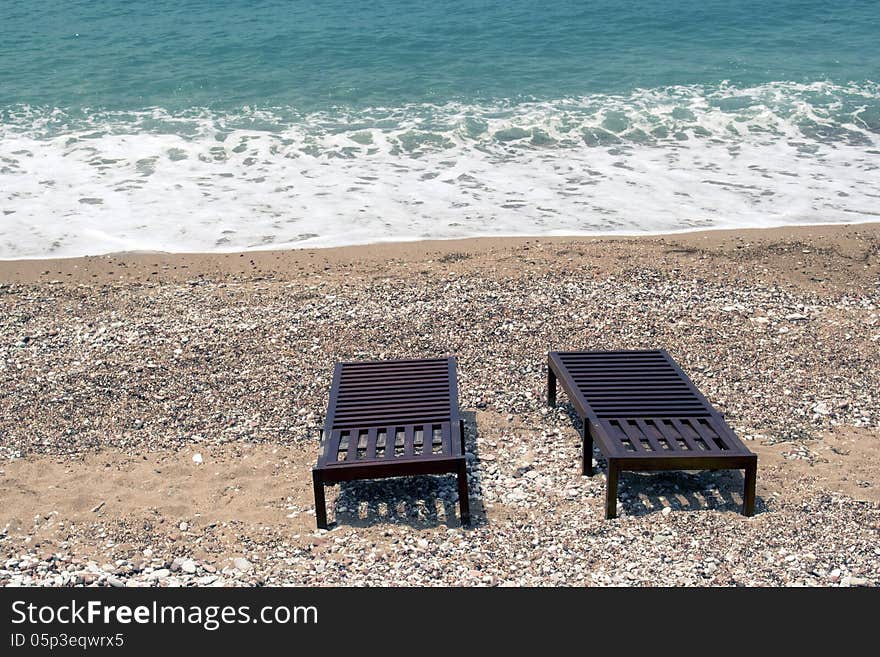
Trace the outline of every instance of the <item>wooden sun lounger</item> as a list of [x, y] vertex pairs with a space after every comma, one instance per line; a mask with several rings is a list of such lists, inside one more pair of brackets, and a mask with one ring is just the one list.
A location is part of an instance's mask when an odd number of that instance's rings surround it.
[[335, 368], [321, 451], [313, 473], [317, 526], [327, 528], [324, 485], [352, 480], [415, 475], [452, 473], [457, 475], [461, 524], [469, 524], [469, 498], [464, 442], [464, 425], [459, 413], [455, 358], [337, 363]]
[[733, 431], [665, 350], [648, 351], [570, 352], [550, 352], [548, 359], [548, 403], [555, 407], [557, 378], [583, 422], [583, 474], [592, 475], [592, 448], [595, 441], [607, 461], [606, 518], [616, 518], [618, 477], [621, 471], [691, 470], [714, 469], [744, 469], [743, 515], [750, 516], [754, 513], [757, 458], [736, 436]]

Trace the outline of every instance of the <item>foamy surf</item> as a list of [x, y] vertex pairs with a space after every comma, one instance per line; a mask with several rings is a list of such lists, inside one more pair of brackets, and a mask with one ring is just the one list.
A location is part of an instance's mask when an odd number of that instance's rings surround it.
[[777, 83], [744, 88], [727, 85], [674, 87], [638, 91], [626, 96], [599, 95], [548, 102], [421, 105], [301, 114], [290, 108], [254, 109], [220, 113], [201, 108], [174, 114], [161, 109], [135, 112], [69, 112], [20, 106], [4, 112], [0, 128], [0, 258], [62, 257], [123, 251], [202, 252], [359, 244], [384, 241], [496, 235], [656, 233], [707, 228], [756, 227], [877, 220], [880, 194], [880, 88], [877, 84]]

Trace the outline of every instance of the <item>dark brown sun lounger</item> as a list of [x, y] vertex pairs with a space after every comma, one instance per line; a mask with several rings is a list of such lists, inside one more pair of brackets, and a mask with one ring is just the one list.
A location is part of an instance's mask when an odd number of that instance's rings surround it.
[[457, 475], [461, 524], [469, 524], [469, 503], [464, 441], [464, 425], [459, 413], [455, 358], [337, 363], [335, 368], [321, 451], [313, 473], [317, 526], [327, 528], [324, 485], [345, 481], [415, 475], [452, 473]]
[[550, 352], [548, 360], [548, 403], [555, 407], [557, 378], [583, 422], [583, 474], [592, 476], [592, 448], [595, 441], [607, 461], [606, 519], [616, 517], [618, 477], [621, 471], [695, 470], [710, 469], [745, 469], [743, 514], [749, 516], [754, 513], [757, 458], [736, 436], [733, 431], [665, 350], [648, 351], [568, 352]]

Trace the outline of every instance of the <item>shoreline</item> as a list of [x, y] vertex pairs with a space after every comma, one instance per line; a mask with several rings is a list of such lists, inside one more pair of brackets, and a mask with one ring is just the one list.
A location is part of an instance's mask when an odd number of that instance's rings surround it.
[[212, 279], [265, 276], [288, 278], [310, 272], [333, 272], [341, 268], [358, 269], [386, 265], [390, 272], [399, 270], [401, 266], [432, 262], [439, 259], [461, 256], [468, 260], [498, 259], [534, 247], [551, 247], [588, 248], [593, 255], [607, 260], [609, 246], [620, 247], [622, 258], [627, 250], [653, 249], [658, 252], [699, 250], [722, 256], [745, 250], [757, 251], [782, 242], [801, 242], [818, 250], [828, 248], [825, 242], [831, 240], [839, 250], [853, 249], [855, 254], [866, 240], [880, 240], [880, 222], [861, 222], [850, 224], [818, 224], [767, 228], [713, 229], [644, 235], [480, 237], [393, 242], [329, 247], [254, 250], [223, 253], [124, 252], [79, 257], [0, 260], [0, 283], [42, 283], [54, 281], [89, 283], [143, 280], [147, 283], [174, 282], [198, 277]]
[[731, 233], [777, 231], [841, 227], [850, 228], [862, 225], [880, 224], [880, 219], [871, 218], [859, 221], [845, 222], [826, 222], [783, 224], [763, 226], [713, 227], [695, 227], [676, 230], [568, 233], [559, 231], [543, 234], [520, 233], [504, 234], [480, 234], [457, 237], [426, 237], [395, 239], [381, 239], [377, 241], [346, 244], [309, 245], [287, 244], [239, 249], [201, 251], [149, 249], [116, 250], [100, 253], [71, 256], [47, 256], [0, 257], [0, 263], [70, 261], [109, 257], [162, 255], [167, 256], [227, 256], [294, 252], [355, 249], [367, 249], [377, 247], [428, 244], [441, 244], [448, 242], [539, 240], [543, 239], [556, 240], [610, 240], [649, 239], [694, 234]]

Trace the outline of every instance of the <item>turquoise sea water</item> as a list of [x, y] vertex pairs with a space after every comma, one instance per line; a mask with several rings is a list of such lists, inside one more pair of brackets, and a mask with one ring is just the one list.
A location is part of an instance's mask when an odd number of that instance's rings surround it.
[[880, 16], [876, 0], [739, 2], [677, 0], [528, 2], [322, 1], [129, 2], [124, 0], [0, 2], [0, 258], [85, 254], [131, 249], [207, 250], [336, 244], [464, 235], [609, 233], [877, 219], [880, 197]]

